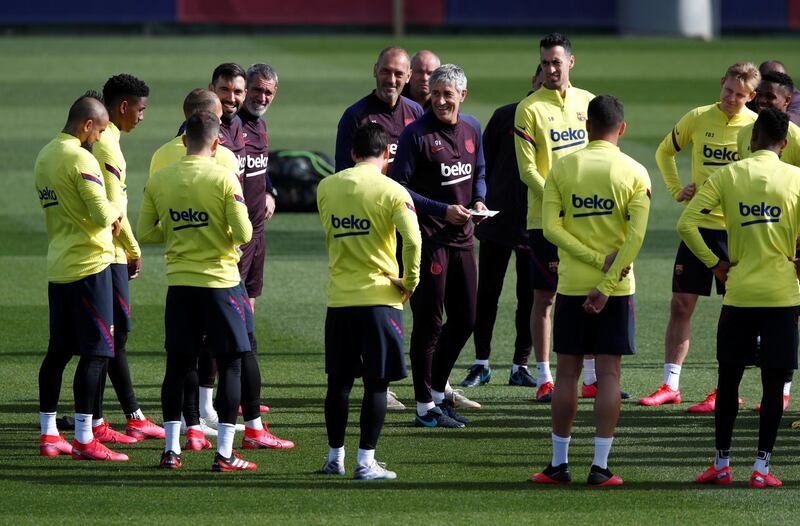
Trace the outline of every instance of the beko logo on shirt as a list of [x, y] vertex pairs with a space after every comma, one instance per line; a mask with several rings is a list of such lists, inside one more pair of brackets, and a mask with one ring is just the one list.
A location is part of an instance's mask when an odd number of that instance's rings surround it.
[[268, 156], [262, 155], [256, 156], [247, 156], [246, 158], [247, 168], [266, 168], [268, 163]]
[[740, 159], [737, 151], [724, 146], [720, 148], [703, 144], [703, 157], [706, 159], [703, 164], [709, 166], [723, 166]]
[[742, 227], [761, 223], [775, 223], [779, 222], [782, 211], [779, 206], [770, 205], [762, 201], [751, 205], [739, 202], [739, 213], [744, 218], [754, 217], [760, 219], [754, 219], [740, 223]]
[[48, 187], [43, 188], [38, 190], [39, 201], [50, 201], [46, 203], [42, 203], [43, 208], [45, 208], [56, 205], [58, 204], [56, 192]]
[[209, 216], [207, 212], [190, 208], [186, 210], [175, 210], [171, 208], [169, 210], [170, 218], [174, 223], [183, 222], [187, 222], [189, 223], [173, 227], [173, 230], [176, 231], [188, 228], [196, 228], [208, 226]]
[[446, 186], [455, 184], [470, 178], [473, 172], [473, 167], [471, 163], [462, 163], [460, 161], [454, 164], [448, 165], [444, 163], [440, 163], [440, 167], [441, 175], [446, 178], [457, 177], [457, 179], [451, 179], [441, 182], [441, 186]]
[[575, 194], [572, 194], [571, 199], [573, 208], [577, 210], [584, 209], [592, 211], [588, 212], [584, 212], [573, 214], [573, 217], [585, 217], [599, 215], [611, 215], [615, 205], [612, 199], [600, 197], [596, 194], [590, 197], [580, 197]]
[[360, 235], [368, 235], [371, 227], [371, 223], [368, 219], [355, 217], [352, 213], [349, 217], [338, 217], [335, 215], [331, 215], [331, 226], [335, 229], [344, 229], [349, 231], [334, 234], [333, 237], [336, 238]]
[[[568, 128], [567, 130], [561, 131], [550, 129], [550, 140], [556, 145], [550, 150], [554, 151], [584, 144], [586, 137], [586, 133], [585, 129], [578, 129]], [[556, 143], [567, 142], [567, 144], [558, 144]]]

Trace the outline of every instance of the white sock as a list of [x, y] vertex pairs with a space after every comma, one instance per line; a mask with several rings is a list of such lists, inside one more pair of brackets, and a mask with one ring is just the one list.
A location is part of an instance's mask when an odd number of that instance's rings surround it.
[[583, 363], [583, 383], [586, 385], [591, 385], [596, 383], [597, 379], [595, 369], [595, 359], [593, 358], [590, 359], [584, 358]]
[[45, 435], [51, 435], [55, 436], [59, 435], [56, 423], [56, 412], [49, 413], [41, 412], [39, 413], [40, 421], [40, 434]]
[[790, 397], [791, 387], [791, 382], [786, 382], [784, 385], [783, 391], [783, 395], [788, 397], [789, 395]]
[[429, 410], [433, 409], [435, 406], [434, 402], [423, 403], [417, 402], [416, 405], [416, 409], [418, 416], [425, 416]]
[[367, 450], [359, 448], [357, 455], [357, 464], [360, 466], [367, 466], [371, 465], [374, 460], [375, 450], [371, 449]]
[[165, 438], [165, 444], [164, 451], [172, 451], [177, 454], [181, 454], [180, 439], [180, 429], [181, 425], [180, 421], [168, 421], [164, 422]]
[[262, 420], [260, 417], [255, 419], [251, 420], [245, 422], [245, 427], [251, 429], [253, 429], [259, 431], [264, 430]]
[[207, 418], [210, 416], [216, 417], [217, 413], [213, 405], [213, 388], [203, 387], [199, 387], [199, 407], [200, 417]]
[[720, 470], [730, 465], [730, 457], [729, 459], [730, 450], [717, 450], [715, 454], [714, 463], [714, 467], [716, 470]]
[[673, 390], [679, 390], [679, 385], [681, 370], [681, 365], [670, 363], [665, 363], [664, 366], [663, 379], [663, 383], [669, 386]]
[[235, 424], [221, 423], [220, 422], [218, 430], [218, 439], [217, 452], [222, 456], [226, 458], [230, 458], [232, 454], [233, 444], [235, 433]]
[[334, 462], [343, 463], [345, 456], [345, 449], [343, 445], [342, 447], [338, 448], [329, 448], [328, 459], [327, 457], [328, 462]]
[[145, 417], [143, 413], [140, 408], [130, 414], [126, 414], [126, 418], [128, 419], [135, 420], [145, 420]]
[[547, 382], [553, 382], [553, 378], [550, 369], [549, 362], [536, 362], [537, 376], [537, 384], [540, 386]]
[[552, 450], [552, 456], [551, 465], [555, 467], [568, 462], [568, 450], [571, 437], [561, 437], [553, 433], [551, 435], [553, 452]]
[[769, 469], [771, 454], [764, 451], [758, 451], [756, 459], [753, 466], [753, 470], [765, 475], [769, 473]]
[[431, 390], [431, 394], [435, 405], [440, 405], [443, 401], [446, 393], [433, 390]]
[[75, 413], [74, 419], [75, 421], [75, 439], [82, 444], [89, 444], [94, 438], [92, 431], [92, 414], [83, 414]]
[[474, 361], [474, 365], [481, 365], [484, 367], [488, 368], [489, 366], [489, 360], [481, 360], [477, 359]]
[[92, 419], [92, 426], [93, 428], [101, 425], [104, 423], [104, 419], [102, 417], [97, 419]]
[[596, 437], [594, 438], [595, 448], [593, 464], [603, 469], [607, 469], [608, 465], [607, 462], [614, 438], [612, 437]]

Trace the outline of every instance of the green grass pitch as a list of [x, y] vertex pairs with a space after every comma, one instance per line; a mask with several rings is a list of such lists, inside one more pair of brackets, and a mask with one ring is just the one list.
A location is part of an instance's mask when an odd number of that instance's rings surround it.
[[[110, 75], [129, 71], [150, 83], [151, 95], [144, 122], [122, 141], [129, 168], [130, 214], [137, 216], [151, 153], [173, 135], [182, 119], [180, 104], [189, 89], [207, 85], [212, 68], [223, 61], [270, 62], [280, 73], [280, 92], [268, 116], [271, 148], [313, 148], [333, 153], [337, 120], [345, 107], [372, 89], [371, 68], [378, 50], [393, 42], [384, 37], [215, 37], [1, 38], [0, 156], [3, 187], [0, 199], [0, 517], [2, 523], [275, 523], [564, 523], [659, 524], [791, 522], [800, 493], [800, 449], [797, 432], [786, 428], [798, 416], [796, 404], [785, 417], [772, 466], [787, 485], [782, 490], [757, 492], [746, 489], [758, 425], [753, 409], [761, 388], [756, 372], [747, 372], [742, 391], [747, 409], [740, 413], [733, 452], [735, 487], [724, 489], [696, 487], [690, 481], [710, 461], [713, 445], [713, 417], [688, 415], [684, 405], [644, 409], [631, 401], [624, 403], [610, 465], [627, 481], [623, 489], [588, 491], [582, 483], [591, 461], [593, 428], [592, 404], [581, 400], [570, 458], [577, 483], [568, 488], [536, 488], [525, 482], [528, 475], [548, 464], [550, 452], [549, 407], [531, 403], [533, 392], [505, 385], [513, 349], [513, 275], [508, 276], [494, 339], [494, 383], [467, 392], [484, 406], [467, 430], [452, 432], [412, 428], [412, 412], [389, 414], [377, 454], [400, 476], [394, 483], [366, 483], [314, 474], [327, 450], [322, 407], [325, 381], [322, 344], [326, 258], [317, 216], [278, 213], [269, 224], [265, 294], [256, 310], [266, 402], [274, 408], [268, 419], [274, 432], [298, 442], [295, 450], [247, 452], [260, 470], [243, 475], [210, 473], [211, 452], [186, 453], [184, 469], [174, 473], [156, 469], [161, 443], [151, 441], [123, 449], [131, 455], [130, 463], [77, 463], [65, 457], [49, 459], [37, 457], [37, 372], [48, 339], [44, 223], [33, 189], [32, 168], [37, 151], [62, 128], [69, 104], [87, 88], [99, 89]], [[800, 40], [730, 39], [713, 42], [576, 37], [573, 83], [596, 93], [612, 93], [624, 100], [629, 128], [621, 147], [649, 168], [655, 193], [648, 235], [637, 264], [637, 355], [623, 361], [623, 387], [639, 398], [659, 385], [679, 207], [669, 200], [653, 159], [657, 143], [687, 109], [716, 100], [723, 70], [734, 61], [780, 58], [800, 77]], [[527, 38], [475, 37], [410, 38], [400, 43], [412, 51], [425, 47], [464, 67], [469, 80], [469, 95], [463, 109], [486, 123], [494, 108], [525, 96], [537, 58], [537, 34]], [[128, 344], [136, 390], [145, 412], [160, 422], [159, 389], [164, 367], [163, 341], [164, 267], [160, 247], [146, 247], [142, 277], [131, 285], [135, 327]], [[715, 383], [714, 341], [720, 298], [701, 301], [695, 319], [693, 347], [683, 373], [682, 391], [687, 402], [699, 401]], [[347, 471], [352, 472], [357, 444], [357, 408], [354, 404], [347, 441]], [[450, 380], [457, 384], [475, 354], [469, 342]], [[64, 375], [61, 413], [71, 413], [71, 366]], [[112, 389], [108, 388], [106, 410], [112, 424], [123, 424]], [[392, 387], [403, 401], [412, 401], [410, 378]], [[680, 168], [687, 177], [688, 156], [681, 155]]]

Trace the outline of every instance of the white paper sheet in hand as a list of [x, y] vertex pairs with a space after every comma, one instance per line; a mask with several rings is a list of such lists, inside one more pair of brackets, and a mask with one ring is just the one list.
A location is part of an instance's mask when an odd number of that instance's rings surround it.
[[499, 213], [499, 211], [494, 211], [486, 209], [481, 211], [473, 210], [475, 209], [470, 209], [469, 211], [472, 216], [481, 217], [493, 217]]

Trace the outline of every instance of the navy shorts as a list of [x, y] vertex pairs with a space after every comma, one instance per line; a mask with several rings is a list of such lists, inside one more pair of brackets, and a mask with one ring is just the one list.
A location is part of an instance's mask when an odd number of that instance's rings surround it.
[[798, 362], [797, 354], [798, 348], [798, 307], [738, 307], [723, 305], [718, 323], [717, 338], [717, 359], [719, 363], [744, 366], [751, 365], [772, 369], [796, 369]]
[[256, 298], [261, 295], [263, 288], [263, 281], [265, 254], [265, 238], [263, 230], [261, 233], [254, 234], [250, 242], [240, 246], [242, 253], [238, 265], [240, 276], [244, 282], [247, 293], [250, 298]]
[[73, 282], [64, 284], [48, 283], [50, 337], [47, 352], [66, 353], [72, 355], [114, 357], [114, 338], [112, 276], [111, 269], [107, 267], [102, 271]]
[[529, 235], [529, 243], [532, 253], [531, 277], [534, 290], [543, 290], [556, 291], [558, 283], [558, 268], [559, 260], [557, 247], [551, 243], [544, 237], [542, 229], [534, 229], [528, 231]]
[[168, 353], [185, 353], [199, 356], [204, 343], [213, 356], [234, 352], [249, 352], [251, 348], [247, 332], [246, 313], [247, 308], [239, 293], [239, 287], [225, 288], [214, 288], [183, 286], [168, 286], [165, 313], [165, 348]]
[[[685, 244], [681, 242], [676, 255], [673, 276], [672, 293], [687, 293], [710, 297], [712, 281], [716, 283], [716, 290], [718, 295], [725, 295], [725, 284], [718, 280], [711, 269], [698, 259]], [[728, 261], [727, 231], [699, 228], [700, 233], [704, 241], [716, 256], [722, 260]]]
[[130, 302], [129, 283], [128, 268], [126, 264], [112, 264], [110, 267], [112, 276], [113, 296], [113, 314], [114, 326], [116, 333], [129, 333], [132, 329]]
[[328, 375], [362, 377], [379, 380], [394, 381], [407, 377], [407, 370], [403, 350], [403, 310], [385, 306], [356, 306], [358, 307], [328, 307], [325, 323], [325, 367]]
[[611, 296], [600, 314], [589, 314], [582, 308], [587, 296], [569, 296], [557, 294], [554, 308], [553, 351], [560, 354], [579, 355], [589, 354], [622, 355], [631, 355], [635, 353], [634, 342], [634, 307], [633, 296]]

